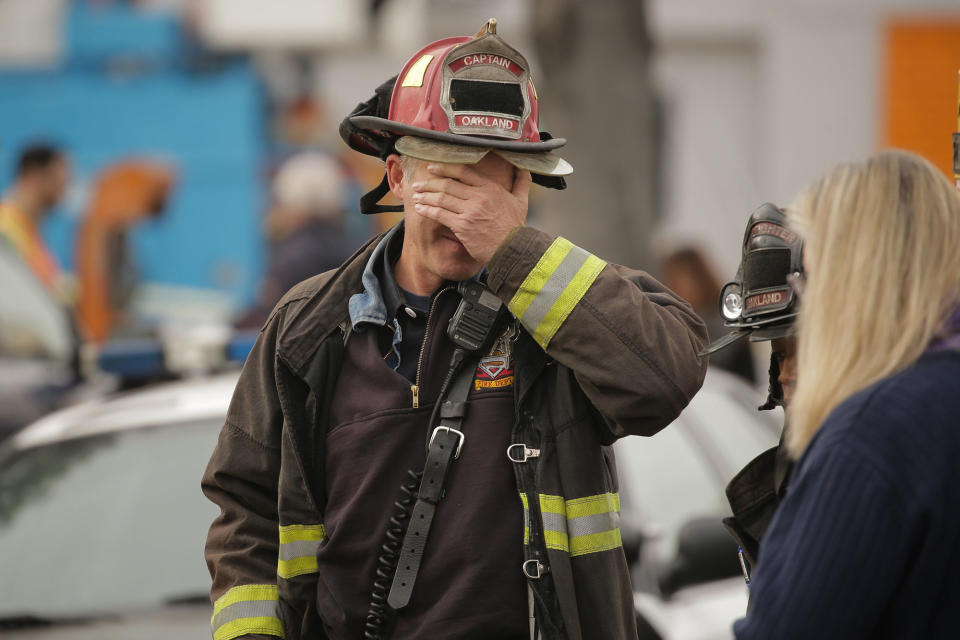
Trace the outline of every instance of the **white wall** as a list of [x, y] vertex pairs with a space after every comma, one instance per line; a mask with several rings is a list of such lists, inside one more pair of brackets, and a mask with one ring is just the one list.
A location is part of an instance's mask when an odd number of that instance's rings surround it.
[[62, 45], [61, 38], [62, 25], [61, 20], [66, 0], [0, 0], [0, 66], [21, 66], [26, 65], [55, 66], [59, 61]]
[[665, 246], [688, 242], [702, 245], [714, 260], [723, 280], [733, 276], [739, 259], [739, 243], [748, 213], [765, 200], [785, 206], [803, 186], [838, 162], [860, 158], [874, 151], [880, 143], [880, 73], [883, 18], [891, 11], [960, 10], [957, 0], [781, 0], [775, 3], [762, 0], [648, 0], [651, 29], [657, 46], [655, 74], [667, 107], [666, 183], [664, 222], [659, 232]]

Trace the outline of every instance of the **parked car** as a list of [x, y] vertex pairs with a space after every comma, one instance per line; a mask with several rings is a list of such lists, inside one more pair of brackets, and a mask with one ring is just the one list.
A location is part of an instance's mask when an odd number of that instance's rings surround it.
[[209, 576], [202, 557], [206, 530], [219, 510], [200, 493], [199, 480], [215, 444], [236, 379], [236, 373], [211, 378], [166, 384], [108, 399], [87, 402], [44, 417], [7, 440], [0, 459], [0, 637], [12, 639], [96, 640], [207, 640], [210, 636]]
[[[217, 438], [236, 379], [236, 372], [212, 377], [167, 383], [78, 405], [44, 417], [8, 439], [0, 453], [0, 634], [9, 640], [170, 640], [207, 640], [210, 632], [209, 577], [202, 557], [206, 530], [218, 511], [199, 491], [199, 480]], [[710, 371], [704, 388], [673, 426], [652, 438], [630, 438], [617, 445], [622, 486], [624, 545], [640, 559], [634, 566], [637, 608], [658, 638], [718, 638], [745, 608], [742, 578], [703, 579], [705, 567], [696, 565], [690, 577], [677, 569], [680, 556], [671, 548], [696, 516], [707, 516], [715, 534], [723, 511], [722, 486], [740, 465], [777, 438], [775, 425], [766, 423], [754, 409], [758, 393], [723, 372]], [[736, 563], [736, 554], [725, 547], [713, 556]], [[710, 552], [694, 544], [686, 551]]]
[[736, 545], [720, 522], [730, 511], [724, 492], [725, 484], [754, 456], [778, 442], [782, 412], [757, 412], [762, 394], [739, 378], [719, 369], [711, 368], [699, 393], [671, 425], [651, 438], [627, 438], [615, 443], [621, 498], [621, 531], [630, 564], [641, 640], [714, 640], [732, 638], [732, 622], [745, 614], [748, 594], [739, 563]]

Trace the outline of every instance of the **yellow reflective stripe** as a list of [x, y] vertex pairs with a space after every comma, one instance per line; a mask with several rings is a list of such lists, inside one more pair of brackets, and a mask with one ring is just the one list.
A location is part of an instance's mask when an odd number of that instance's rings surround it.
[[565, 501], [566, 515], [568, 519], [614, 511], [619, 512], [620, 508], [620, 499], [618, 493], [607, 493]]
[[313, 573], [318, 571], [317, 559], [315, 555], [311, 556], [302, 556], [289, 560], [278, 560], [278, 566], [277, 573], [280, 578], [287, 579], [309, 573]]
[[614, 549], [622, 546], [621, 532], [618, 527], [604, 532], [574, 537], [569, 540], [569, 552], [571, 556], [576, 556]]
[[553, 242], [524, 280], [508, 304], [508, 308], [521, 322], [542, 348], [546, 349], [553, 337], [603, 269], [606, 262], [560, 237]]
[[524, 531], [524, 545], [529, 545], [529, 502], [526, 493], [519, 493], [523, 507]]
[[524, 315], [550, 277], [566, 256], [574, 245], [564, 238], [558, 237], [550, 246], [527, 276], [507, 306], [516, 318], [522, 320]]
[[249, 585], [243, 585], [232, 588], [215, 601], [213, 615], [214, 617], [222, 611], [226, 607], [240, 602], [262, 600], [279, 600], [278, 591], [278, 586], [269, 584], [253, 584]]
[[566, 510], [564, 498], [561, 496], [553, 496], [544, 494], [540, 494], [539, 498], [541, 511], [545, 513], [551, 513], [563, 515], [566, 515]]
[[421, 87], [424, 79], [425, 73], [434, 56], [430, 54], [425, 54], [412, 65], [402, 81], [401, 87]]
[[575, 556], [613, 549], [622, 546], [621, 534], [618, 526], [620, 501], [618, 493], [605, 493], [597, 495], [567, 500], [560, 496], [541, 494], [539, 499], [544, 530], [544, 537], [547, 548], [568, 552], [571, 556]]
[[213, 640], [230, 640], [247, 634], [266, 634], [284, 638], [284, 632], [282, 620], [272, 617], [253, 617], [236, 619], [221, 626], [213, 633]]
[[569, 552], [568, 536], [565, 532], [545, 530], [544, 535], [545, 542], [548, 549], [552, 549]]
[[286, 579], [318, 571], [316, 556], [320, 543], [326, 537], [325, 524], [295, 524], [279, 526], [279, 539], [280, 543], [277, 573], [280, 578]]
[[229, 640], [246, 634], [259, 633], [284, 637], [284, 629], [279, 614], [279, 598], [277, 585], [263, 584], [234, 586], [215, 601], [211, 622], [212, 632], [214, 640]]
[[319, 541], [325, 539], [325, 525], [319, 524], [317, 525], [288, 525], [279, 527], [279, 540], [281, 544], [304, 540]]
[[569, 546], [565, 522], [566, 514], [565, 502], [563, 496], [556, 496], [540, 494], [539, 499], [544, 530], [544, 538], [547, 548], [568, 552]]
[[552, 306], [538, 326], [534, 331], [533, 339], [545, 349], [561, 326], [595, 280], [606, 264], [606, 262], [590, 254], [570, 283]]

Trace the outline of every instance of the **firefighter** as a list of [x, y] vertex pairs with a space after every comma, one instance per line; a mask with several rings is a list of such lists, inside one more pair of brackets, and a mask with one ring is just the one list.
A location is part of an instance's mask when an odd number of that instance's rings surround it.
[[797, 463], [791, 474], [790, 487], [767, 532], [753, 579], [750, 612], [733, 626], [739, 640], [830, 638], [856, 639], [954, 638], [960, 625], [960, 514], [960, 487], [955, 478], [960, 451], [958, 378], [960, 367], [960, 197], [938, 169], [922, 157], [907, 151], [885, 150], [861, 161], [841, 164], [801, 192], [790, 211], [804, 237], [805, 283], [798, 324], [799, 378], [791, 402], [785, 443]]
[[70, 162], [62, 149], [46, 144], [35, 144], [27, 147], [21, 152], [17, 165], [15, 181], [0, 204], [0, 240], [7, 240], [33, 274], [37, 281], [59, 302], [65, 304], [70, 302], [70, 287], [56, 258], [44, 241], [40, 232], [41, 224], [63, 197], [70, 180]]
[[[713, 342], [701, 355], [708, 355], [746, 338], [754, 342], [771, 341], [767, 399], [758, 410], [768, 410], [789, 405], [797, 381], [795, 324], [799, 301], [795, 287], [799, 287], [803, 277], [802, 240], [788, 227], [785, 212], [774, 204], [766, 203], [754, 210], [747, 223], [742, 244], [742, 257], [735, 279], [722, 288], [718, 305], [726, 323], [733, 331]], [[784, 447], [778, 445], [760, 454], [731, 480], [725, 491], [733, 513], [723, 523], [739, 545], [741, 568], [748, 584], [762, 538], [785, 491], [792, 464]]]
[[218, 640], [241, 637], [332, 638], [635, 638], [633, 599], [618, 526], [619, 499], [611, 443], [628, 434], [652, 435], [674, 419], [701, 385], [706, 368], [696, 355], [706, 342], [706, 330], [689, 306], [644, 272], [610, 264], [565, 240], [525, 225], [530, 183], [561, 189], [573, 168], [553, 152], [566, 142], [539, 131], [539, 101], [525, 58], [502, 39], [491, 19], [475, 37], [450, 37], [425, 46], [344, 121], [340, 132], [351, 148], [383, 159], [387, 172], [380, 186], [361, 200], [365, 213], [389, 209], [377, 203], [389, 191], [402, 200], [403, 221], [359, 250], [342, 266], [296, 285], [273, 310], [242, 372], [222, 433], [203, 480], [204, 493], [222, 509], [207, 539], [206, 557], [213, 579], [213, 636]]

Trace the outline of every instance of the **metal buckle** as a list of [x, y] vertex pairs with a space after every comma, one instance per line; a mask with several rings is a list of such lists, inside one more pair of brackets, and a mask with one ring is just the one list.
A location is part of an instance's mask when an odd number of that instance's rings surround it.
[[[521, 463], [525, 462], [530, 458], [535, 458], [540, 456], [540, 450], [527, 447], [525, 444], [517, 443], [509, 446], [506, 451], [508, 459], [516, 463]], [[512, 454], [512, 450], [518, 447], [521, 449], [522, 458], [516, 457]]]
[[[546, 567], [536, 559], [531, 559], [526, 561], [522, 565], [522, 570], [525, 576], [531, 579], [539, 579], [544, 573], [543, 569]], [[532, 574], [528, 567], [532, 562], [537, 573]]]
[[456, 429], [441, 425], [435, 428], [432, 433], [428, 445], [428, 450], [432, 445], [439, 431], [444, 431], [455, 434], [460, 437], [454, 455], [454, 459], [458, 459], [460, 455], [465, 439], [464, 433]]

